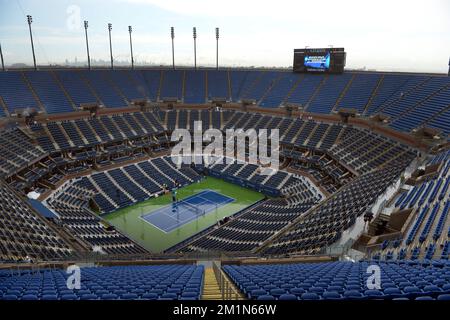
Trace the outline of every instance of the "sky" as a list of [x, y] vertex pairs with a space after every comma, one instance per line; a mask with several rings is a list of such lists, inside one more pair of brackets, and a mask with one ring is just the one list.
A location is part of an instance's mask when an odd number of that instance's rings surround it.
[[258, 0], [85, 0], [0, 0], [0, 41], [6, 65], [17, 63], [33, 64], [26, 15], [33, 15], [32, 28], [38, 65], [44, 65], [77, 61], [82, 64], [86, 63], [86, 52], [83, 20], [89, 20], [88, 32], [91, 59], [100, 64], [99, 60], [109, 61], [109, 45], [107, 24], [112, 22], [112, 43], [114, 60], [118, 63], [129, 63], [130, 59], [128, 25], [132, 26], [133, 46], [136, 64], [170, 65], [172, 61], [171, 50], [170, 27], [175, 27], [175, 64], [188, 66], [194, 64], [192, 27], [197, 27], [197, 61], [199, 66], [213, 66], [215, 62], [216, 39], [215, 28], [220, 27], [219, 52], [219, 65], [224, 66], [286, 67], [292, 66], [293, 48], [316, 47], [345, 47], [347, 54], [347, 68], [389, 71], [432, 72], [447, 73], [450, 54], [450, 0], [340, 0]]

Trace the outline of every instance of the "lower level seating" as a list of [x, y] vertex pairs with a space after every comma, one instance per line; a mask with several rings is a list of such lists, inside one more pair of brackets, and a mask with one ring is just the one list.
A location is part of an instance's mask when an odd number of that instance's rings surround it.
[[[246, 265], [224, 265], [223, 269], [237, 286], [249, 299], [266, 300], [343, 300], [394, 299], [401, 298], [409, 300], [420, 300], [427, 296], [429, 300], [450, 300], [450, 263], [438, 263], [425, 265], [394, 262], [374, 262], [363, 261], [354, 263], [337, 261], [339, 262], [315, 263], [284, 264]], [[367, 283], [376, 284], [373, 280], [368, 278], [374, 273], [368, 267], [380, 267], [380, 287], [369, 287]]]
[[[47, 202], [48, 206], [59, 215], [60, 225], [64, 228], [66, 232], [80, 239], [91, 251], [95, 251], [101, 254], [118, 255], [128, 255], [145, 254], [146, 250], [137, 245], [128, 238], [112, 228], [108, 230], [100, 223], [100, 219], [87, 208], [88, 200], [94, 195], [93, 186], [88, 179], [84, 178], [73, 183], [67, 183], [60, 188]], [[103, 197], [104, 204], [101, 202], [104, 207], [109, 201]]]
[[[406, 209], [411, 210], [411, 223], [405, 231], [403, 237], [399, 236], [395, 241], [385, 241], [378, 250], [371, 251], [373, 258], [382, 259], [405, 259], [405, 258], [417, 260], [426, 259], [449, 259], [448, 249], [450, 222], [449, 218], [450, 202], [449, 198], [450, 194], [450, 151], [446, 150], [426, 160], [422, 165], [425, 170], [418, 170], [425, 175], [419, 175], [417, 182], [414, 186], [406, 185], [402, 186], [400, 190], [409, 189], [393, 196], [391, 200], [392, 204], [390, 210], [397, 211]], [[432, 174], [425, 174], [430, 171]]]
[[89, 267], [81, 269], [81, 289], [68, 289], [67, 280], [70, 275], [64, 270], [57, 270], [45, 269], [37, 272], [29, 270], [21, 270], [0, 275], [0, 300], [195, 300], [199, 299], [202, 291], [204, 267], [191, 265], [153, 265], [149, 266], [124, 266], [102, 267]]
[[308, 216], [301, 219], [291, 228], [280, 236], [265, 249], [266, 254], [281, 254], [292, 253], [313, 254], [320, 253], [326, 246], [330, 245], [340, 239], [342, 232], [355, 224], [356, 219], [370, 209], [371, 204], [398, 178], [402, 170], [399, 166], [375, 171], [371, 173], [365, 174], [357, 178], [342, 188], [327, 201], [323, 202], [318, 206]]

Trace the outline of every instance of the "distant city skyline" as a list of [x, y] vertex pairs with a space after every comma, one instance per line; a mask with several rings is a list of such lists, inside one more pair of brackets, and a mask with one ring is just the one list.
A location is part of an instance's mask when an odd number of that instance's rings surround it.
[[182, 66], [194, 66], [193, 50], [192, 27], [197, 27], [197, 62], [199, 66], [210, 67], [215, 66], [215, 28], [220, 27], [219, 54], [219, 64], [224, 67], [278, 67], [287, 68], [292, 65], [293, 48], [312, 47], [345, 47], [347, 54], [347, 68], [389, 71], [447, 73], [450, 53], [450, 2], [445, 0], [413, 1], [392, 1], [382, 0], [370, 2], [353, 0], [339, 1], [324, 0], [319, 2], [278, 0], [243, 1], [239, 0], [108, 0], [89, 1], [85, 0], [0, 0], [0, 41], [6, 66], [21, 64], [33, 66], [26, 14], [33, 15], [33, 34], [38, 65], [71, 65], [82, 66], [87, 62], [83, 22], [89, 20], [89, 37], [92, 65], [104, 66], [109, 65], [109, 48], [107, 23], [112, 23], [112, 35], [113, 53], [115, 64], [124, 66], [130, 63], [128, 24], [133, 26], [133, 47], [136, 66], [151, 65], [172, 65], [170, 27], [175, 26], [175, 64]]

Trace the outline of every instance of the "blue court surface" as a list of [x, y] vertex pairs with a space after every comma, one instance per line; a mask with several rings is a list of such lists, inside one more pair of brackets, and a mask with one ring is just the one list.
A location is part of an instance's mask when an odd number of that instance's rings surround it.
[[167, 233], [202, 216], [206, 215], [227, 204], [235, 201], [235, 199], [210, 190], [204, 190], [204, 191], [179, 201], [175, 204], [171, 204], [141, 216], [142, 219], [159, 229]]

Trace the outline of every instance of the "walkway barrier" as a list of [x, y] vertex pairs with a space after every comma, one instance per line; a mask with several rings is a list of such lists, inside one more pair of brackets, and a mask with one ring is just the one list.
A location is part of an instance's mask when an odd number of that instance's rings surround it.
[[222, 298], [222, 300], [237, 300], [242, 299], [241, 293], [240, 293], [228, 278], [223, 272], [221, 268], [220, 262], [216, 261], [212, 261], [212, 266], [221, 292]]

